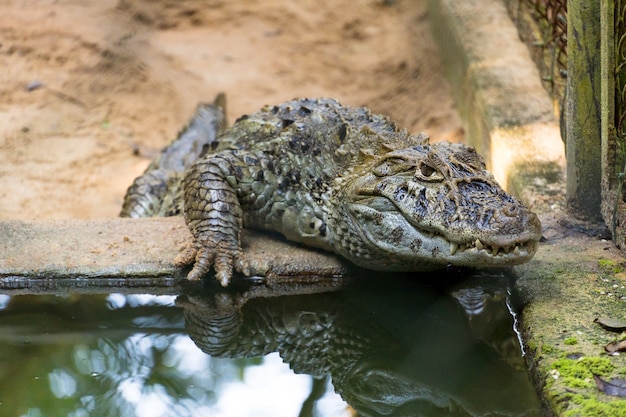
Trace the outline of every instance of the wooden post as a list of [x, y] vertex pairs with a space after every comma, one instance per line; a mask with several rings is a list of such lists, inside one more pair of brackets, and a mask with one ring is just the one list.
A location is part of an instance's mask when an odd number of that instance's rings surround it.
[[568, 210], [575, 216], [594, 221], [601, 219], [601, 109], [600, 98], [601, 94], [600, 15], [600, 1], [568, 0], [568, 72], [566, 105], [567, 161], [567, 177], [566, 200]]

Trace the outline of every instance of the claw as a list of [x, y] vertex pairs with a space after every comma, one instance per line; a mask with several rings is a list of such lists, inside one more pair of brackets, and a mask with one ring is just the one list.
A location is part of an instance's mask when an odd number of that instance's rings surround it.
[[222, 286], [223, 287], [227, 287], [229, 284], [231, 276], [231, 274], [226, 271], [216, 271], [216, 278], [218, 281]]
[[236, 270], [246, 276], [250, 276], [251, 274], [250, 267], [247, 261], [240, 255], [235, 258], [235, 266]]
[[183, 267], [190, 264], [194, 264], [193, 269], [187, 274], [187, 279], [191, 281], [201, 281], [213, 266], [215, 272], [215, 276], [222, 286], [226, 287], [230, 283], [232, 275], [233, 268], [247, 276], [250, 276], [250, 268], [248, 264], [241, 255], [241, 249], [224, 248], [220, 251], [215, 249], [214, 245], [202, 245], [197, 243], [187, 242], [181, 249], [181, 251], [173, 261], [176, 266]]
[[201, 280], [207, 273], [209, 271], [214, 259], [215, 255], [209, 250], [202, 248], [197, 251], [195, 258], [195, 264], [192, 270], [188, 273], [187, 279], [191, 281]]
[[220, 283], [223, 287], [227, 287], [229, 283], [232, 276], [233, 262], [233, 256], [228, 253], [220, 253], [215, 257], [215, 261], [214, 265], [216, 278]]
[[197, 265], [188, 273], [187, 278], [187, 280], [192, 281], [197, 281], [201, 280], [206, 273], [206, 271], [203, 271], [203, 268], [199, 268]]

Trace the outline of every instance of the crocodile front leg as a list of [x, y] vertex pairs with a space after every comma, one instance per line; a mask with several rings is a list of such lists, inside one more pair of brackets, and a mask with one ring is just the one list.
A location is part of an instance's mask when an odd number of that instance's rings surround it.
[[242, 257], [240, 242], [240, 232], [242, 227], [243, 211], [236, 192], [238, 184], [237, 167], [232, 163], [235, 159], [231, 153], [223, 152], [198, 161], [191, 167], [184, 180], [184, 208], [185, 220], [193, 236], [193, 242], [173, 260], [178, 265], [187, 265], [195, 261], [195, 265], [188, 275], [188, 280], [200, 280], [213, 266], [218, 280], [223, 287], [228, 285], [232, 275], [233, 268], [249, 276], [248, 266]]

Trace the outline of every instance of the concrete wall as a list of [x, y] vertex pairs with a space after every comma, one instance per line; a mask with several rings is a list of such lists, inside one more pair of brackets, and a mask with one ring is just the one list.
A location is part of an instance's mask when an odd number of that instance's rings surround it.
[[519, 39], [516, 28], [508, 16], [506, 8], [501, 0], [429, 0], [429, 11], [433, 32], [440, 49], [446, 70], [467, 133], [467, 142], [485, 156], [489, 167], [499, 182], [510, 192], [524, 198], [527, 188], [532, 187], [537, 177], [542, 181], [562, 181], [565, 167], [564, 147], [550, 98], [541, 84], [539, 73], [530, 58], [527, 48]]

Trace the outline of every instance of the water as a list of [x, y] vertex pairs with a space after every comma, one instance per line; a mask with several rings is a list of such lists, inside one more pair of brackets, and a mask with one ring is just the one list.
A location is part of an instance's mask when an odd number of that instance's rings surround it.
[[213, 286], [183, 288], [178, 296], [140, 294], [0, 295], [0, 415], [5, 416], [316, 416], [540, 416], [539, 404], [527, 374], [515, 328], [515, 296], [511, 294], [511, 278], [499, 272], [452, 277], [452, 284], [437, 286], [444, 273], [429, 277], [394, 276], [355, 280], [343, 288], [328, 286], [266, 287], [254, 284], [229, 291]]

